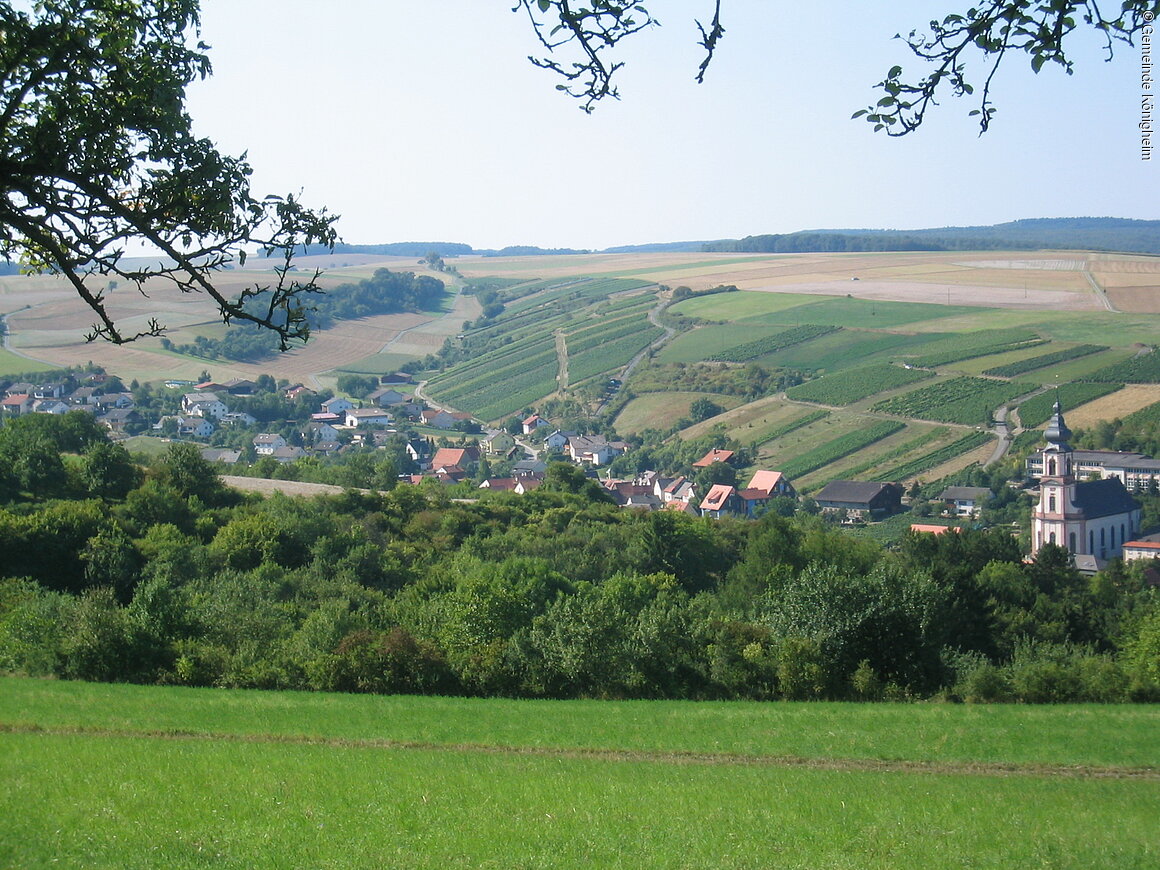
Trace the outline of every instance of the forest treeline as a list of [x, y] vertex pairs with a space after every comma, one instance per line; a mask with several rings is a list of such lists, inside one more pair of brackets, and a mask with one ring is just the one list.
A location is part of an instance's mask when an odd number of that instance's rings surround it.
[[32, 415], [0, 428], [0, 532], [5, 543], [0, 591], [0, 671], [105, 681], [394, 693], [414, 692], [559, 698], [958, 698], [977, 701], [1152, 700], [1160, 698], [1160, 600], [1140, 567], [1117, 564], [1091, 579], [1074, 572], [1064, 552], [1050, 547], [1028, 565], [1007, 531], [911, 535], [894, 551], [854, 537], [814, 516], [711, 522], [674, 513], [625, 511], [604, 500], [599, 487], [571, 465], [554, 463], [543, 486], [529, 494], [496, 493], [468, 502], [453, 500], [437, 484], [307, 499], [245, 496], [226, 487], [193, 445], [179, 444], [145, 470], [79, 415]]

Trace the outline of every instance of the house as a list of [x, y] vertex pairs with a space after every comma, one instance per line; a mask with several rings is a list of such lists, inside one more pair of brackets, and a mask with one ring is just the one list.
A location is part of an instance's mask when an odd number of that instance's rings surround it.
[[322, 402], [321, 405], [322, 413], [330, 415], [344, 415], [349, 410], [355, 407], [354, 402], [342, 397], [333, 397]]
[[378, 408], [351, 408], [346, 411], [345, 425], [351, 428], [357, 428], [370, 425], [389, 425], [392, 419], [391, 414]]
[[797, 492], [783, 473], [779, 471], [757, 470], [748, 483], [746, 489], [759, 490], [765, 494], [766, 500], [778, 497], [797, 498]]
[[539, 429], [550, 425], [548, 421], [544, 419], [537, 414], [532, 414], [521, 422], [521, 427], [523, 435], [531, 435]]
[[366, 399], [380, 408], [384, 408], [403, 403], [407, 397], [402, 393], [396, 390], [388, 388], [384, 388], [373, 391]]
[[339, 453], [342, 449], [342, 444], [334, 440], [325, 440], [315, 443], [311, 449], [314, 454], [325, 456], [330, 456]]
[[6, 416], [17, 416], [31, 412], [34, 399], [30, 394], [23, 393], [19, 394], [9, 395], [0, 400], [0, 409]]
[[425, 438], [416, 436], [408, 438], [405, 448], [406, 452], [413, 462], [422, 470], [428, 467], [432, 454], [432, 443]]
[[479, 488], [495, 491], [510, 491], [514, 492], [518, 481], [512, 476], [507, 478], [490, 478], [486, 479], [479, 484]]
[[455, 418], [449, 413], [441, 409], [427, 409], [420, 412], [420, 422], [425, 425], [441, 429], [451, 429], [455, 422]]
[[126, 427], [141, 425], [145, 422], [138, 412], [133, 408], [112, 408], [95, 419], [112, 432], [120, 433], [126, 431]]
[[658, 477], [653, 481], [654, 493], [665, 504], [676, 502], [687, 504], [692, 502], [695, 498], [695, 485], [693, 481], [683, 476], [671, 479]]
[[253, 437], [252, 442], [254, 446], [256, 454], [260, 456], [271, 455], [278, 449], [286, 446], [287, 442], [282, 435], [274, 433], [262, 433]]
[[815, 497], [820, 508], [827, 513], [844, 512], [849, 519], [864, 519], [888, 515], [900, 510], [903, 490], [898, 484], [841, 480], [835, 480], [827, 484]]
[[946, 504], [948, 510], [961, 517], [971, 517], [978, 516], [984, 502], [991, 498], [992, 494], [990, 489], [985, 487], [953, 486], [945, 488], [938, 498]]
[[256, 418], [246, 412], [229, 412], [221, 417], [219, 421], [222, 425], [247, 427], [252, 426], [258, 422]]
[[497, 430], [492, 432], [482, 439], [481, 443], [484, 450], [489, 456], [506, 456], [516, 445], [514, 437], [504, 430]]
[[552, 452], [563, 452], [567, 446], [571, 438], [579, 436], [576, 432], [560, 430], [556, 429], [545, 438], [544, 443], [547, 449]]
[[205, 438], [210, 437], [216, 430], [216, 426], [205, 417], [191, 416], [179, 416], [177, 420], [178, 426], [178, 435]]
[[1122, 545], [1122, 557], [1124, 561], [1134, 561], [1142, 559], [1153, 559], [1160, 558], [1160, 534], [1154, 534], [1127, 541]]
[[135, 402], [132, 393], [126, 392], [117, 392], [113, 393], [106, 393], [93, 397], [93, 405], [102, 410], [106, 410], [110, 408], [125, 408], [134, 406]]
[[1087, 481], [1077, 481], [1074, 463], [1074, 452], [1068, 443], [1071, 433], [1066, 424], [1058, 400], [1044, 434], [1046, 444], [1041, 451], [1040, 498], [1032, 513], [1032, 556], [1048, 543], [1064, 547], [1074, 556], [1094, 557], [1097, 569], [1102, 561], [1120, 556], [1125, 542], [1130, 541], [1140, 528], [1141, 508], [1117, 476]]
[[388, 385], [409, 384], [413, 382], [413, 378], [411, 374], [404, 372], [396, 372], [380, 376], [380, 383]]
[[283, 394], [286, 399], [290, 400], [294, 400], [305, 397], [316, 395], [316, 391], [301, 384], [296, 384], [285, 389]]
[[228, 408], [220, 399], [216, 393], [208, 392], [192, 392], [183, 395], [181, 405], [182, 413], [188, 416], [209, 417], [219, 419], [228, 413]]
[[225, 391], [232, 395], [245, 396], [252, 395], [257, 388], [257, 384], [253, 381], [246, 379], [235, 378], [227, 381], [224, 387]]
[[307, 454], [302, 447], [285, 445], [277, 448], [270, 454], [276, 461], [283, 463], [288, 463], [303, 457]]
[[223, 392], [227, 391], [226, 385], [208, 380], [207, 381], [200, 383], [194, 385], [194, 390], [201, 392]]
[[724, 484], [714, 484], [710, 489], [700, 504], [701, 515], [718, 519], [728, 514], [735, 512], [736, 505], [735, 496], [735, 487]]
[[699, 460], [693, 463], [692, 467], [697, 468], [705, 468], [716, 462], [730, 462], [734, 457], [734, 451], [714, 448], [707, 453]]
[[38, 385], [32, 389], [31, 394], [38, 399], [59, 399], [63, 397], [64, 393], [64, 385], [56, 382]]
[[[96, 386], [83, 386], [77, 388], [68, 395], [67, 399], [71, 404], [78, 405], [91, 405], [95, 403], [97, 397], [103, 394], [103, 388]], [[13, 394], [9, 388], [9, 395]]]
[[525, 459], [514, 462], [511, 468], [511, 474], [515, 477], [519, 478], [528, 477], [538, 477], [542, 479], [547, 469], [547, 464], [541, 460], [535, 459]]
[[236, 464], [239, 460], [241, 455], [241, 451], [233, 448], [205, 448], [200, 451], [203, 458], [209, 462], [218, 462], [229, 465]]
[[59, 415], [67, 413], [73, 409], [69, 404], [59, 399], [34, 399], [32, 406], [32, 412], [46, 414]]
[[301, 434], [305, 443], [310, 444], [314, 444], [325, 441], [338, 441], [339, 430], [329, 423], [325, 422], [313, 420], [302, 427]]
[[955, 527], [932, 524], [911, 523], [910, 527], [910, 531], [914, 533], [928, 533], [936, 535], [940, 535], [950, 531], [959, 531]]
[[570, 438], [567, 443], [566, 452], [574, 462], [595, 465], [605, 465], [621, 452], [616, 445], [609, 443], [603, 435], [577, 435]]
[[543, 475], [524, 475], [516, 478], [517, 482], [514, 491], [519, 494], [524, 494], [538, 488], [543, 482]]
[[478, 447], [474, 446], [459, 448], [439, 448], [431, 459], [431, 469], [436, 472], [453, 467], [461, 469], [467, 469], [478, 463], [481, 455]]

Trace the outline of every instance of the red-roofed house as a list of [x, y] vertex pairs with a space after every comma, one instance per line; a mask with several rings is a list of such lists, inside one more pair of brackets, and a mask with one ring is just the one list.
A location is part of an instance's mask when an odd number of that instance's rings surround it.
[[716, 462], [729, 462], [735, 455], [733, 451], [714, 448], [707, 453], [699, 460], [693, 464], [693, 468], [705, 468]]
[[716, 518], [720, 518], [726, 514], [734, 512], [736, 489], [732, 486], [721, 484], [714, 484], [700, 504], [701, 515]]
[[747, 485], [747, 489], [759, 489], [766, 493], [767, 498], [780, 497], [796, 497], [796, 492], [783, 473], [778, 471], [757, 470]]
[[443, 447], [438, 449], [432, 458], [431, 469], [437, 473], [442, 469], [454, 467], [461, 469], [465, 469], [479, 461], [480, 457], [479, 447], [474, 446], [462, 448], [455, 448]]

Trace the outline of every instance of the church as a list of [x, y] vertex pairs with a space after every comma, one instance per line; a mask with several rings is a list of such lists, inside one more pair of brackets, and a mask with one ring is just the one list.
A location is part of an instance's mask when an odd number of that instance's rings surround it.
[[1072, 434], [1066, 425], [1058, 400], [1045, 432], [1046, 445], [1041, 452], [1043, 473], [1040, 479], [1040, 499], [1032, 514], [1032, 557], [1043, 546], [1049, 543], [1064, 547], [1075, 557], [1090, 557], [1100, 568], [1107, 560], [1122, 556], [1122, 546], [1140, 530], [1141, 510], [1118, 477], [1077, 482], [1075, 471], [1073, 450], [1068, 441]]

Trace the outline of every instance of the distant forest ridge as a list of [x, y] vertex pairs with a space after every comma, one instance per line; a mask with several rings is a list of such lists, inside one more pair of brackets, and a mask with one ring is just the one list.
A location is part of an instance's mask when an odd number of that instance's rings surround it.
[[[476, 249], [464, 243], [436, 242], [408, 242], [372, 245], [338, 244], [334, 252], [422, 257], [434, 252], [445, 258], [470, 255], [503, 257], [594, 253], [716, 252], [747, 253], [791, 253], [820, 252], [1075, 249], [1160, 254], [1160, 221], [1102, 217], [1022, 219], [988, 226], [950, 227], [907, 230], [881, 229], [814, 229], [785, 234], [764, 234], [735, 239], [684, 241], [608, 247], [599, 251], [567, 248], [548, 249], [529, 245], [510, 246], [500, 249]], [[326, 253], [321, 247], [308, 253]]]
[[[520, 244], [499, 249], [476, 249], [462, 242], [404, 242], [365, 245], [337, 244], [333, 253], [363, 254], [423, 258], [435, 252], [445, 259], [469, 255], [495, 257], [533, 256], [596, 253], [716, 252], [743, 253], [775, 253], [1067, 249], [1160, 254], [1160, 221], [1104, 217], [1022, 219], [988, 226], [950, 227], [906, 230], [882, 229], [814, 229], [785, 234], [764, 234], [732, 239], [668, 242], [610, 247], [599, 251], [568, 248], [545, 248]], [[0, 259], [0, 275], [19, 273], [19, 264]], [[321, 246], [310, 246], [305, 254], [324, 254], [330, 252]]]
[[1011, 250], [1044, 248], [1098, 250], [1160, 254], [1160, 222], [1117, 218], [1021, 219], [991, 226], [949, 227], [900, 231], [865, 229], [812, 230], [780, 235], [758, 235], [736, 240], [722, 240], [704, 244], [702, 251], [780, 253], [785, 252]]

